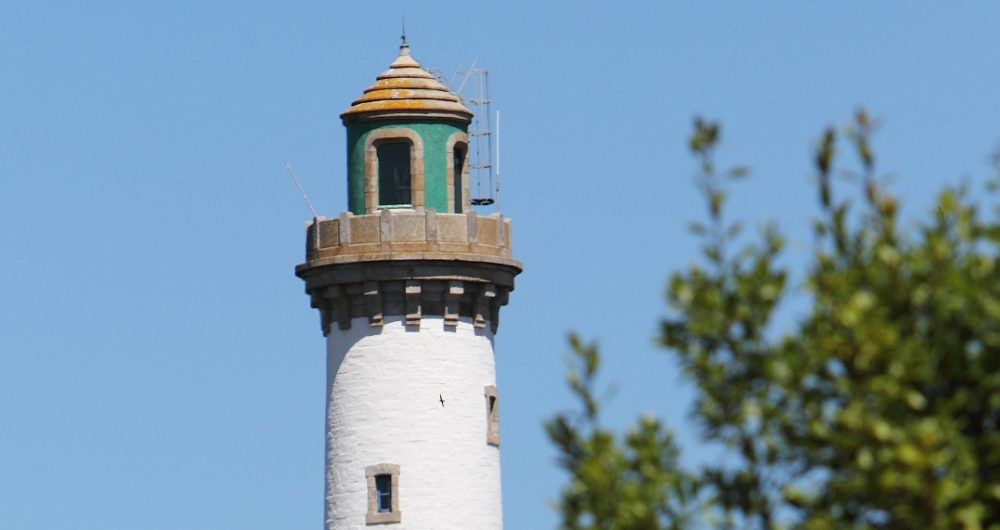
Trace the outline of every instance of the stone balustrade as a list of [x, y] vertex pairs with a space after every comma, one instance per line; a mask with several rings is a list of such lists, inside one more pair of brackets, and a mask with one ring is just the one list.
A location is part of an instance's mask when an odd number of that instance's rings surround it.
[[496, 214], [482, 217], [473, 211], [462, 214], [441, 214], [432, 210], [384, 209], [368, 215], [354, 215], [346, 212], [336, 219], [317, 218], [307, 229], [307, 261], [313, 266], [329, 263], [346, 263], [366, 261], [435, 260], [453, 260], [495, 263], [521, 267], [512, 257], [511, 244], [511, 221]]

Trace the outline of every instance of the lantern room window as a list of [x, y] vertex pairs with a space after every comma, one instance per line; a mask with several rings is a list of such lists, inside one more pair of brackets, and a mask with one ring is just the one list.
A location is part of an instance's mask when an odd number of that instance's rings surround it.
[[410, 152], [411, 146], [409, 142], [386, 142], [376, 145], [378, 168], [378, 203], [380, 207], [407, 206], [412, 205], [411, 190], [411, 163]]
[[454, 146], [453, 153], [453, 186], [454, 196], [453, 200], [454, 208], [454, 213], [462, 213], [463, 209], [463, 175], [467, 149], [465, 144], [458, 143]]

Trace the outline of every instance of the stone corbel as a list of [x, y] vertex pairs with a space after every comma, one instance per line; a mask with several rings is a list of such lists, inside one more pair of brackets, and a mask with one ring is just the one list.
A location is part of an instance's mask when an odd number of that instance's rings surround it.
[[326, 288], [324, 291], [324, 297], [329, 305], [332, 313], [325, 323], [327, 330], [332, 320], [336, 319], [341, 330], [349, 329], [351, 325], [350, 299], [343, 286], [335, 285]]
[[464, 292], [464, 282], [460, 281], [450, 281], [445, 295], [444, 306], [444, 326], [456, 327], [459, 322], [460, 301]]
[[330, 305], [320, 290], [315, 290], [310, 293], [310, 303], [311, 307], [319, 310], [321, 322], [321, 326], [324, 336], [328, 335], [330, 331], [331, 310]]
[[421, 319], [421, 306], [420, 302], [421, 294], [421, 282], [417, 280], [408, 280], [405, 285], [404, 298], [405, 296], [405, 322], [406, 326], [415, 326], [419, 328]]
[[491, 309], [493, 300], [496, 296], [496, 287], [492, 284], [485, 284], [478, 294], [475, 305], [474, 327], [483, 328], [491, 315]]
[[364, 297], [369, 320], [369, 326], [376, 327], [382, 326], [384, 322], [382, 298], [378, 282], [372, 281], [364, 282], [363, 291]]

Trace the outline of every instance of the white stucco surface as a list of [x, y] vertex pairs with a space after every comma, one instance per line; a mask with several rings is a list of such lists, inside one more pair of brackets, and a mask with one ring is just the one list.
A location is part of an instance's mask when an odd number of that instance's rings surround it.
[[[400, 319], [390, 319], [381, 327], [370, 327], [366, 318], [353, 319], [350, 330], [332, 329], [327, 340], [328, 383], [327, 420], [326, 530], [342, 530], [371, 528], [423, 530], [499, 530], [502, 526], [499, 448], [487, 443], [488, 424], [484, 386], [495, 384], [493, 337], [489, 328], [475, 328], [469, 319], [462, 319], [456, 328], [446, 328], [441, 317], [423, 317], [419, 330], [405, 327]], [[401, 523], [367, 526], [368, 494], [364, 467], [382, 462], [400, 465], [398, 492]]]

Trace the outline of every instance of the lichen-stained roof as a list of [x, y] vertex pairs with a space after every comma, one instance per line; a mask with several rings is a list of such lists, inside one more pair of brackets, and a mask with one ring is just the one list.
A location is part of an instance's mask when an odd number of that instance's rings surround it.
[[422, 68], [410, 54], [408, 44], [403, 43], [400, 47], [399, 55], [388, 70], [378, 76], [376, 82], [367, 88], [361, 97], [352, 102], [351, 106], [340, 115], [345, 124], [372, 119], [425, 118], [458, 120], [467, 123], [471, 121], [472, 113], [462, 103], [459, 97], [450, 91], [431, 74]]

